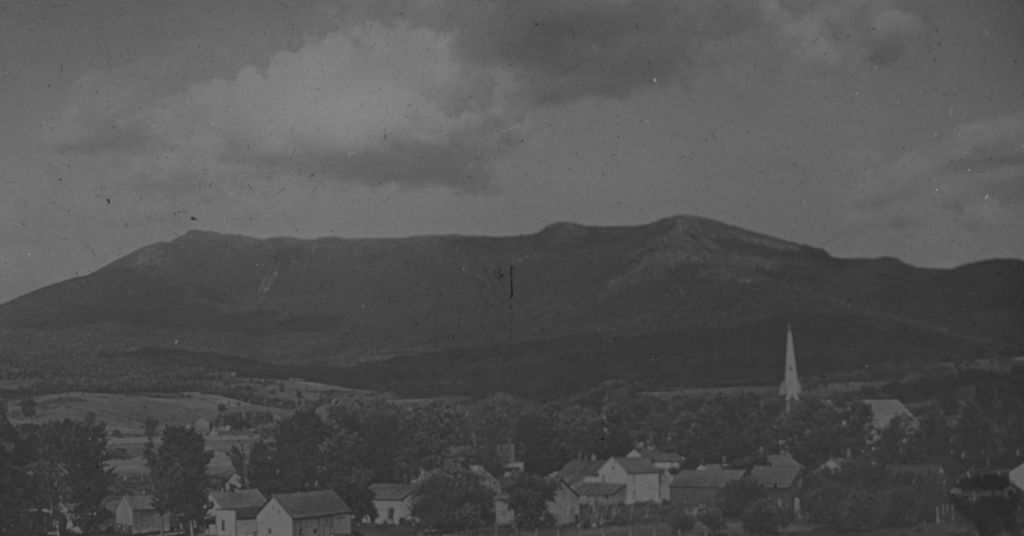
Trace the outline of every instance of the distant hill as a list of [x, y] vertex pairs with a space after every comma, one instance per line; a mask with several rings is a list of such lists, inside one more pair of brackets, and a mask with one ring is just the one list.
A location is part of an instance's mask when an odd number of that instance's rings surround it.
[[278, 365], [332, 367], [362, 363], [360, 367], [338, 372], [340, 382], [394, 383], [413, 370], [420, 381], [458, 389], [503, 371], [506, 378], [537, 377], [540, 383], [585, 384], [623, 375], [656, 383], [692, 377], [731, 379], [768, 378], [780, 367], [786, 322], [794, 322], [801, 370], [823, 373], [860, 368], [1024, 353], [1024, 261], [992, 260], [948, 270], [913, 268], [894, 259], [837, 259], [820, 250], [701, 218], [681, 216], [633, 227], [590, 227], [560, 222], [532, 235], [506, 237], [430, 236], [396, 239], [261, 239], [192, 231], [174, 240], [142, 248], [88, 275], [48, 286], [0, 306], [0, 356], [33, 355], [48, 359], [75, 359], [69, 354], [122, 355], [138, 348], [170, 348], [238, 357], [239, 368], [250, 358]]

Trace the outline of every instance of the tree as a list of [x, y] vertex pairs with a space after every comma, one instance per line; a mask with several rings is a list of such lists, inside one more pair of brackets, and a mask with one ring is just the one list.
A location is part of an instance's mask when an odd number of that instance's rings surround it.
[[103, 501], [113, 480], [112, 471], [103, 467], [108, 459], [106, 426], [101, 423], [89, 423], [66, 419], [62, 421], [50, 421], [29, 431], [31, 448], [36, 453], [30, 467], [33, 478], [36, 496], [42, 506], [63, 517], [60, 527], [61, 534], [68, 534], [73, 527], [85, 534], [94, 533], [110, 514], [103, 506]]
[[31, 447], [8, 420], [6, 412], [1, 412], [0, 417], [0, 534], [23, 534], [40, 533], [45, 530], [33, 518], [33, 512], [39, 507], [46, 504], [35, 504], [37, 496], [31, 492], [33, 486], [29, 472], [32, 456]]
[[36, 403], [33, 397], [27, 397], [20, 402], [20, 406], [22, 413], [25, 417], [33, 417], [37, 415], [36, 408]]
[[871, 432], [871, 408], [864, 403], [855, 403], [847, 405], [838, 405], [828, 400], [808, 398], [801, 400], [784, 418], [779, 420], [775, 429], [776, 438], [784, 443], [793, 457], [810, 467], [816, 467], [830, 459], [847, 453], [856, 454], [864, 450]]
[[149, 443], [152, 443], [158, 432], [159, 421], [151, 417], [147, 417], [144, 422], [143, 431], [144, 431], [144, 435], [147, 439]]
[[191, 427], [178, 425], [164, 427], [160, 446], [154, 450], [151, 444], [145, 453], [146, 460], [153, 482], [153, 504], [156, 510], [161, 513], [169, 512], [176, 514], [188, 523], [190, 535], [194, 533], [195, 526], [203, 520], [210, 506], [207, 497], [207, 467], [214, 454], [205, 450], [205, 441], [202, 435]]
[[764, 487], [751, 478], [744, 477], [726, 484], [717, 496], [717, 502], [723, 515], [727, 518], [735, 519], [740, 517], [746, 508], [756, 501], [765, 497], [767, 493]]
[[701, 507], [697, 512], [697, 519], [706, 526], [712, 535], [716, 535], [722, 533], [725, 529], [727, 525], [721, 510], [713, 506], [706, 506]]
[[251, 451], [247, 451], [244, 446], [232, 445], [228, 452], [229, 457], [234, 470], [241, 480], [241, 487], [244, 489], [249, 487], [249, 478], [248, 476], [250, 463]]
[[436, 472], [422, 482], [413, 496], [412, 514], [426, 527], [447, 533], [478, 529], [493, 524], [494, 520], [493, 493], [482, 484], [478, 476], [467, 470], [456, 468], [448, 468]]
[[555, 485], [550, 481], [540, 476], [524, 473], [517, 473], [509, 482], [506, 488], [509, 498], [509, 505], [515, 515], [515, 527], [523, 529], [534, 529], [551, 526], [554, 520], [547, 510], [547, 502], [554, 499]]
[[689, 532], [694, 528], [695, 524], [694, 518], [682, 509], [676, 509], [671, 512], [669, 523], [671, 527], [677, 536]]
[[514, 442], [521, 447], [521, 458], [527, 471], [537, 475], [546, 475], [561, 468], [566, 459], [571, 459], [570, 453], [561, 451], [556, 438], [556, 425], [550, 413], [541, 409], [535, 409], [522, 414], [516, 422], [514, 429]]
[[750, 534], [761, 536], [778, 534], [782, 528], [792, 523], [794, 516], [792, 510], [781, 505], [769, 498], [764, 498], [756, 501], [748, 506], [742, 515], [744, 531]]

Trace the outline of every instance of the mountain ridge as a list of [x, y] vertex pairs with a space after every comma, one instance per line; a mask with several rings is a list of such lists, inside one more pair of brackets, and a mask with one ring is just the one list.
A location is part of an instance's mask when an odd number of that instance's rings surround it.
[[[25, 338], [53, 337], [83, 351], [114, 352], [122, 341], [138, 346], [175, 348], [260, 359], [269, 363], [347, 365], [397, 356], [446, 355], [453, 351], [529, 347], [569, 360], [558, 342], [596, 333], [610, 340], [629, 340], [663, 357], [686, 354], [695, 360], [699, 351], [658, 346], [676, 338], [649, 334], [682, 333], [697, 341], [705, 330], [731, 330], [737, 338], [754, 326], [784, 324], [786, 318], [803, 318], [844, 340], [842, 323], [866, 341], [848, 343], [896, 362], [902, 358], [880, 341], [922, 341], [934, 335], [950, 342], [949, 349], [935, 348], [936, 360], [1024, 351], [1024, 260], [993, 259], [949, 269], [915, 267], [893, 258], [839, 259], [820, 249], [700, 217], [677, 216], [635, 226], [588, 226], [562, 222], [549, 225], [534, 234], [509, 236], [427, 235], [405, 238], [255, 238], [197, 230], [138, 249], [85, 276], [50, 285], [0, 305], [0, 330]], [[833, 348], [819, 360], [843, 367], [839, 354], [852, 364], [858, 351]], [[886, 334], [872, 343], [871, 332]]]

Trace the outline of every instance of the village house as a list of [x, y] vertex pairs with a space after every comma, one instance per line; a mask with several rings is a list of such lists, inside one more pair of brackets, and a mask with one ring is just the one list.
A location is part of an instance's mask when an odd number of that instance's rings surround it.
[[626, 501], [627, 485], [620, 483], [592, 482], [581, 482], [573, 486], [579, 497], [579, 519], [591, 526], [598, 526], [604, 524], [621, 510]]
[[746, 471], [741, 469], [705, 469], [703, 470], [686, 470], [680, 471], [672, 482], [670, 495], [672, 505], [679, 508], [694, 509], [702, 505], [712, 503], [720, 491], [728, 484], [746, 476]]
[[875, 430], [880, 431], [886, 428], [898, 417], [908, 420], [909, 424], [912, 428], [916, 428], [919, 424], [918, 420], [900, 400], [896, 399], [865, 399], [861, 401], [870, 407], [872, 418], [872, 424]]
[[765, 489], [767, 497], [773, 499], [781, 506], [785, 505], [791, 508], [798, 517], [800, 516], [800, 507], [798, 495], [800, 478], [803, 468], [798, 465], [756, 465], [750, 469], [750, 477]]
[[573, 486], [588, 479], [592, 481], [600, 481], [598, 474], [600, 468], [604, 465], [605, 461], [589, 460], [571, 460], [564, 465], [556, 474], [557, 478], [564, 480], [568, 485]]
[[273, 495], [256, 516], [259, 529], [259, 536], [346, 536], [351, 534], [352, 509], [332, 490], [322, 490]]
[[552, 517], [556, 525], [560, 526], [574, 524], [579, 520], [580, 512], [580, 500], [579, 495], [573, 487], [563, 479], [557, 476], [552, 480], [556, 483], [552, 499], [546, 502], [546, 510]]
[[207, 528], [206, 533], [218, 536], [255, 536], [258, 531], [256, 516], [267, 500], [259, 490], [251, 489], [233, 491], [211, 492], [208, 497], [211, 507], [208, 513], [208, 517], [211, 523]]
[[470, 465], [469, 470], [478, 476], [484, 487], [491, 491], [494, 495], [495, 526], [504, 526], [511, 525], [514, 520], [514, 511], [510, 508], [508, 494], [504, 492], [500, 481], [482, 466], [478, 465]]
[[373, 502], [376, 512], [375, 524], [394, 525], [404, 524], [412, 521], [412, 498], [415, 488], [415, 484], [389, 483], [373, 483], [368, 487], [373, 495]]
[[152, 505], [152, 495], [130, 495], [122, 497], [116, 509], [115, 518], [115, 530], [121, 534], [131, 534], [135, 535], [167, 532], [178, 525], [176, 517], [168, 513], [160, 515]]
[[661, 502], [661, 476], [663, 471], [655, 466], [648, 460], [641, 458], [615, 457], [608, 459], [598, 470], [597, 481], [608, 483], [626, 484], [625, 504], [648, 502]]

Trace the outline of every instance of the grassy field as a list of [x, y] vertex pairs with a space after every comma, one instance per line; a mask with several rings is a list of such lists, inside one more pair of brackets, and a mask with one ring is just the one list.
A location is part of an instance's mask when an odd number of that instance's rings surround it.
[[[118, 438], [111, 438], [108, 443], [111, 448], [124, 449], [127, 457], [109, 460], [107, 466], [114, 468], [115, 474], [135, 476], [149, 473], [144, 464], [143, 451], [147, 440], [142, 435]], [[206, 449], [214, 452], [214, 456], [208, 467], [211, 474], [229, 476], [233, 471], [228, 453], [232, 446], [245, 447], [257, 440], [257, 436], [250, 434], [226, 434], [206, 437]]]
[[289, 411], [249, 404], [221, 396], [197, 393], [188, 393], [172, 397], [161, 397], [81, 392], [65, 393], [36, 396], [36, 414], [33, 418], [24, 416], [19, 405], [15, 403], [10, 405], [10, 419], [15, 424], [38, 422], [68, 418], [81, 420], [91, 411], [100, 422], [104, 422], [111, 433], [115, 431], [125, 436], [142, 436], [145, 419], [153, 417], [163, 425], [193, 425], [200, 417], [213, 421], [217, 418], [221, 404], [230, 411], [249, 410], [266, 410], [278, 415], [286, 415]]

